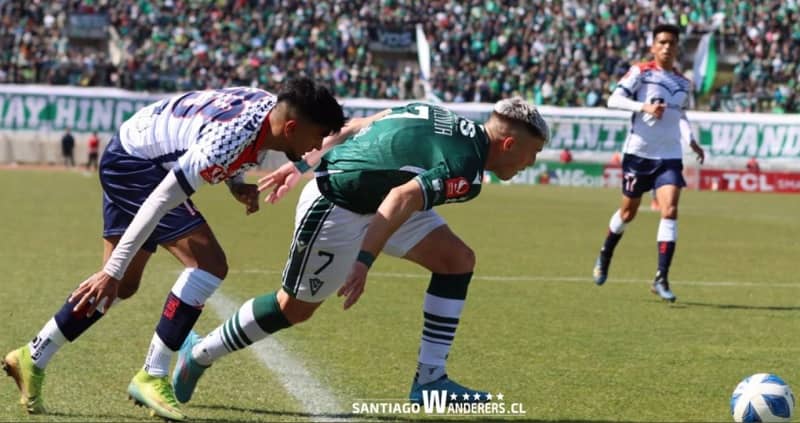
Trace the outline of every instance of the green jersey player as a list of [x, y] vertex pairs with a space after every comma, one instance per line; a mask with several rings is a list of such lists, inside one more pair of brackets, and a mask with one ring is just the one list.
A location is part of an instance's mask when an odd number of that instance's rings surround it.
[[444, 108], [418, 103], [413, 103], [403, 107], [398, 107], [344, 144], [330, 151], [323, 159], [316, 173], [319, 190], [334, 204], [360, 214], [374, 214], [391, 189], [415, 178], [423, 195], [424, 211], [445, 202], [465, 201], [475, 197], [480, 191], [484, 166], [489, 144], [486, 133], [480, 130], [474, 122], [460, 117]]
[[[243, 348], [277, 331], [307, 320], [325, 299], [335, 292], [345, 297], [345, 310], [356, 303], [364, 291], [369, 267], [381, 252], [417, 263], [432, 272], [423, 307], [424, 321], [416, 376], [411, 384], [410, 401], [420, 403], [425, 390], [446, 390], [450, 401], [485, 401], [489, 399], [485, 392], [466, 388], [449, 379], [445, 370], [445, 362], [454, 339], [475, 263], [475, 254], [432, 208], [445, 203], [468, 201], [479, 194], [485, 171], [493, 171], [500, 179], [507, 180], [534, 163], [537, 154], [548, 141], [548, 128], [537, 109], [519, 98], [499, 101], [485, 125], [479, 125], [439, 106], [421, 103], [413, 103], [349, 122], [341, 133], [352, 136], [323, 156], [313, 178], [304, 188], [296, 209], [294, 237], [280, 290], [248, 300], [229, 320], [202, 339], [194, 334], [183, 344], [173, 376], [176, 397], [184, 403], [189, 400], [200, 376], [213, 361], [229, 353]], [[259, 190], [273, 189], [264, 201], [276, 202], [299, 180], [299, 174], [294, 165], [289, 164], [259, 181]], [[316, 162], [320, 154], [315, 151], [306, 156], [306, 162]], [[326, 140], [326, 147], [337, 140]]]

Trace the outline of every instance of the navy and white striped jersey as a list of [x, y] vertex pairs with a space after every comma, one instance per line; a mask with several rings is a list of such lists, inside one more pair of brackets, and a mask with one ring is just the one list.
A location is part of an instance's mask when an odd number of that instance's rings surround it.
[[237, 87], [216, 90], [194, 91], [164, 99], [143, 108], [121, 125], [119, 133], [121, 144], [127, 153], [138, 158], [154, 161], [167, 170], [175, 169], [176, 175], [194, 191], [204, 182], [217, 183], [240, 175], [245, 171], [257, 165], [263, 159], [266, 150], [261, 148], [268, 129], [267, 116], [278, 101], [275, 96], [263, 90], [246, 87]]

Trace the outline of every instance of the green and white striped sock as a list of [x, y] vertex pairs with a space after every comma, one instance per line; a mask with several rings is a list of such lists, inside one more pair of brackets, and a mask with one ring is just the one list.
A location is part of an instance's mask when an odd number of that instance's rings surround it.
[[199, 343], [193, 349], [192, 353], [193, 357], [200, 365], [207, 366], [221, 357], [233, 352], [244, 348], [280, 330], [292, 326], [281, 312], [275, 292], [247, 300], [235, 314], [211, 332]]

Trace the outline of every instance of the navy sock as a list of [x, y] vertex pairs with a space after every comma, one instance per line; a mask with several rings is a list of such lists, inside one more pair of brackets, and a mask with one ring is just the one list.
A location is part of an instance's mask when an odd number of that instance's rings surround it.
[[67, 340], [71, 342], [75, 340], [91, 326], [101, 318], [104, 314], [96, 310], [91, 316], [86, 317], [85, 313], [74, 313], [73, 309], [77, 303], [71, 303], [67, 301], [54, 316], [59, 329], [64, 335]]
[[202, 307], [194, 307], [184, 302], [170, 291], [170, 293], [165, 304], [163, 312], [155, 331], [166, 346], [173, 351], [179, 350], [183, 342], [188, 335], [201, 314]]
[[625, 232], [617, 234], [609, 230], [600, 253], [608, 257], [613, 256], [614, 250]]
[[658, 271], [664, 276], [668, 275], [669, 270], [675, 250], [676, 244], [674, 241], [658, 241]]

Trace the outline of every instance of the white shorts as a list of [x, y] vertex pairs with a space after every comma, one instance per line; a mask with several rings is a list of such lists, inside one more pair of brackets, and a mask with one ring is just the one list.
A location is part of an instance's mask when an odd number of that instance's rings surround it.
[[[361, 248], [361, 244], [373, 215], [361, 215], [335, 205], [320, 194], [315, 179], [305, 186], [296, 207], [294, 236], [282, 278], [284, 291], [300, 300], [308, 302], [321, 302], [341, 287], [345, 281]], [[427, 210], [414, 213], [389, 239], [382, 252], [397, 257], [402, 257], [433, 230], [447, 222], [433, 210]]]

